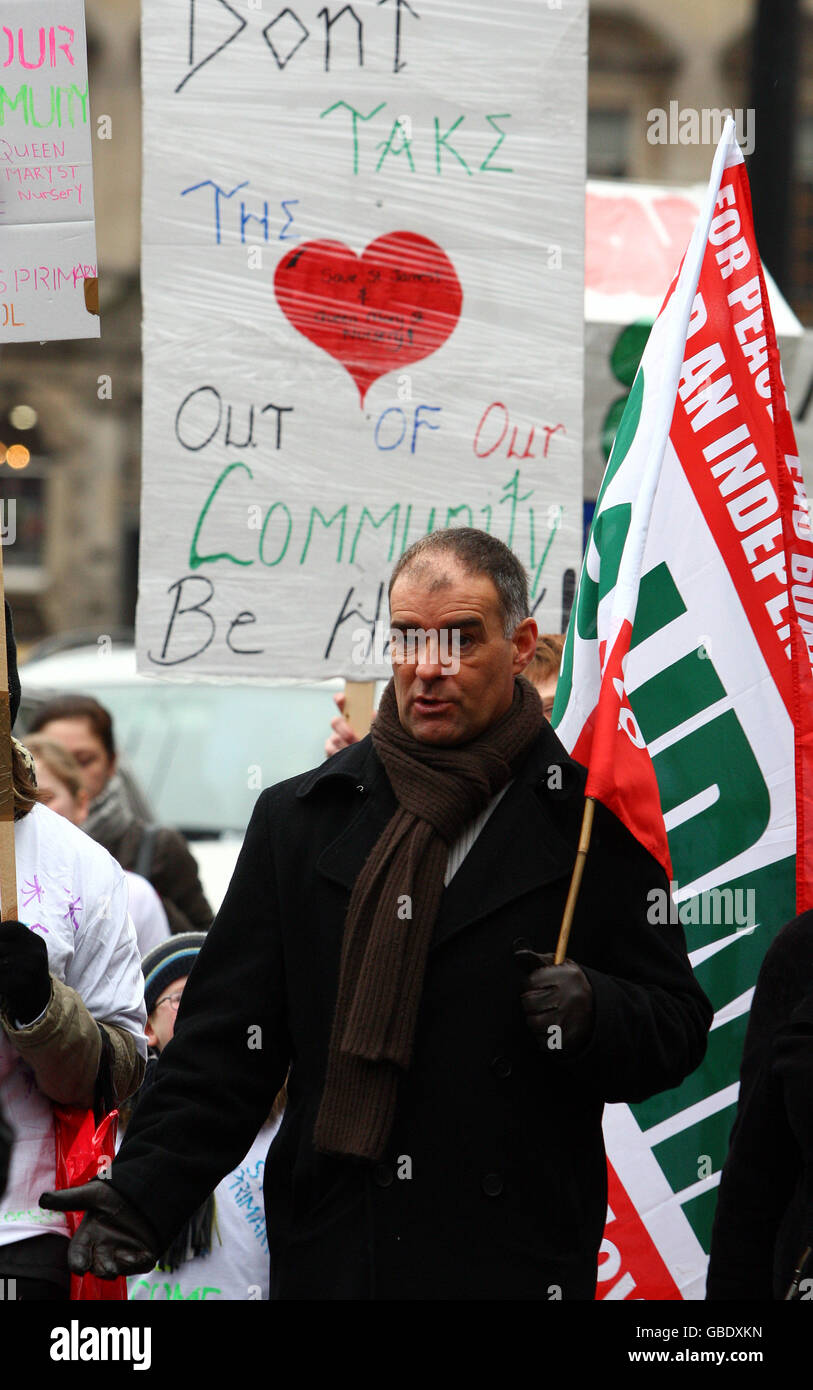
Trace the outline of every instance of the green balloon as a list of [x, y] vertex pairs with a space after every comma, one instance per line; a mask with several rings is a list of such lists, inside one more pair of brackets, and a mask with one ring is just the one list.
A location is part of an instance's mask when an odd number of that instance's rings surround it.
[[[630, 387], [634, 381], [652, 326], [651, 322], [642, 320], [629, 325], [619, 334], [610, 356], [610, 366], [614, 376], [621, 384]], [[604, 420], [601, 432], [600, 442], [605, 461], [609, 458], [617, 430], [625, 409], [627, 397], [619, 397], [611, 405]]]
[[610, 356], [610, 366], [614, 376], [621, 384], [630, 387], [634, 379], [653, 324], [648, 321], [638, 321], [623, 329], [616, 341]]

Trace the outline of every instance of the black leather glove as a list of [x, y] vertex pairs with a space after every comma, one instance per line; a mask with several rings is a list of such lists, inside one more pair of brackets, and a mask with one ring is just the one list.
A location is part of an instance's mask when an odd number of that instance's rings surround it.
[[568, 959], [559, 965], [554, 965], [554, 953], [539, 954], [527, 948], [514, 952], [517, 963], [527, 974], [526, 987], [520, 998], [528, 1026], [534, 1034], [541, 1049], [566, 1056], [576, 1053], [586, 1044], [592, 1032], [594, 1016], [594, 1002], [592, 988], [585, 974], [576, 963]]
[[51, 985], [46, 944], [42, 938], [19, 921], [8, 920], [0, 922], [0, 1004], [10, 1022], [25, 1024], [34, 1020], [45, 1010], [51, 998]]
[[56, 1192], [46, 1192], [40, 1195], [39, 1206], [47, 1210], [62, 1211], [83, 1211], [87, 1213], [69, 1244], [68, 1265], [71, 1272], [80, 1275], [90, 1272], [102, 1278], [112, 1279], [118, 1276], [152, 1271], [160, 1255], [159, 1243], [151, 1226], [125, 1197], [116, 1191], [108, 1179], [94, 1179], [88, 1183]]

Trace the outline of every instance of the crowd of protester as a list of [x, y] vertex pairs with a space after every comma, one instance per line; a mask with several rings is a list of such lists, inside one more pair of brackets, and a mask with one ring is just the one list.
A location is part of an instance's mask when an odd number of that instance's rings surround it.
[[[0, 953], [17, 962], [24, 987], [2, 997], [5, 1034], [0, 1045], [0, 1155], [0, 1216], [0, 1276], [13, 1277], [20, 1300], [68, 1297], [65, 1219], [37, 1208], [38, 1191], [52, 1184], [53, 1106], [88, 1106], [99, 1120], [107, 1103], [121, 1110], [118, 1143], [139, 1100], [151, 1084], [161, 1052], [173, 1036], [176, 1015], [186, 981], [212, 919], [193, 856], [179, 831], [146, 821], [119, 769], [112, 716], [92, 695], [65, 694], [40, 705], [29, 722], [25, 745], [13, 739], [18, 895], [21, 921], [0, 924]], [[246, 1156], [184, 1225], [151, 1274], [132, 1276], [127, 1283], [131, 1300], [268, 1298], [268, 1250], [262, 1192], [263, 1163], [286, 1102], [284, 1086]], [[563, 642], [561, 635], [541, 636], [528, 673], [550, 715]], [[20, 700], [11, 611], [5, 605], [12, 723]], [[343, 716], [344, 696], [337, 696], [338, 714], [325, 750], [327, 756], [357, 740]], [[20, 1088], [30, 1091], [24, 1122], [35, 1138], [19, 1139], [8, 1158], [11, 1134], [20, 1130]], [[56, 902], [55, 878], [66, 884], [66, 903]], [[63, 993], [65, 997], [57, 1023], [50, 1017]]]
[[[0, 922], [0, 1277], [12, 1282], [19, 1300], [61, 1300], [69, 1297], [68, 1228], [60, 1211], [40, 1209], [38, 1195], [55, 1184], [54, 1133], [63, 1106], [89, 1110], [98, 1122], [112, 1106], [120, 1112], [120, 1138], [154, 1081], [159, 1058], [172, 1039], [182, 994], [213, 919], [191, 851], [179, 831], [146, 820], [119, 769], [111, 715], [92, 695], [64, 695], [38, 707], [24, 744], [11, 737], [18, 915]], [[708, 1298], [781, 1298], [795, 1269], [797, 1287], [813, 1242], [813, 996], [809, 991], [813, 913], [806, 913], [780, 933], [760, 972], [745, 1049], [740, 1104], [718, 1203], [708, 1282]], [[150, 1271], [128, 1277], [128, 1298], [141, 1301], [269, 1298], [269, 1251], [263, 1195], [264, 1162], [287, 1103], [284, 1085], [246, 1154], [184, 1224]], [[564, 642], [561, 634], [540, 635], [525, 675], [538, 692], [546, 718], [551, 717]], [[345, 696], [339, 693], [325, 752], [327, 760], [360, 739], [345, 717]], [[12, 617], [5, 604], [10, 715], [13, 723], [21, 700]]]

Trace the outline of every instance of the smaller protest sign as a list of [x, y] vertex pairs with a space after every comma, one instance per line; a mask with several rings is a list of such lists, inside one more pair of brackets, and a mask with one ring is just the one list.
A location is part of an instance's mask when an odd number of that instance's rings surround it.
[[5, 0], [0, 35], [0, 317], [0, 343], [99, 337], [90, 112], [83, 0]]

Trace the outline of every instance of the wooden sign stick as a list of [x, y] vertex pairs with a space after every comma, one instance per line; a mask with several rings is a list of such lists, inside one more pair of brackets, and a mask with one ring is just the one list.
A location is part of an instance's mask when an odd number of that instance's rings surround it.
[[559, 965], [565, 960], [571, 927], [582, 878], [586, 856], [590, 841], [595, 803], [592, 797], [586, 797], [577, 853], [555, 953], [554, 964]]
[[3, 920], [18, 920], [14, 832], [14, 798], [8, 670], [7, 664], [2, 542], [0, 537], [0, 915]]
[[355, 682], [345, 681], [345, 696], [344, 717], [360, 740], [369, 732], [373, 716], [374, 706], [375, 682]]

